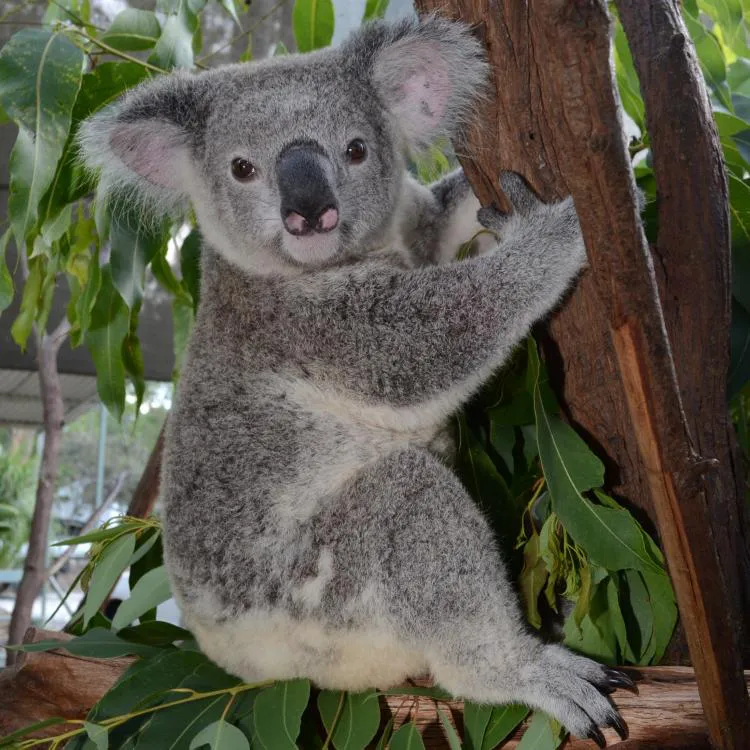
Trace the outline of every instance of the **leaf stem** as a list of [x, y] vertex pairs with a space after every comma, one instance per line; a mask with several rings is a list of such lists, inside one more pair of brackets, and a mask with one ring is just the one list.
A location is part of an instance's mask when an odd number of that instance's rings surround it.
[[147, 69], [157, 73], [164, 74], [168, 71], [114, 48], [102, 41], [90, 35], [86, 32], [79, 28], [71, 27], [65, 31], [71, 31], [79, 35], [105, 52], [109, 54], [130, 62], [138, 64]]

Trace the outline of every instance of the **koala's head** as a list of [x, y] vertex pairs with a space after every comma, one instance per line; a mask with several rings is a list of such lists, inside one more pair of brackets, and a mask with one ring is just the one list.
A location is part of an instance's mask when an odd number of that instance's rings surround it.
[[377, 22], [363, 27], [338, 48], [219, 68], [199, 74], [176, 73], [135, 87], [124, 99], [88, 120], [81, 129], [80, 144], [85, 163], [100, 173], [101, 190], [137, 200], [146, 212], [176, 212], [192, 202], [206, 241], [233, 262], [254, 273], [270, 273], [292, 268], [311, 268], [361, 256], [383, 243], [391, 230], [403, 182], [406, 152], [425, 146], [438, 135], [456, 135], [486, 78], [486, 66], [481, 47], [464, 26], [431, 16], [421, 21]]

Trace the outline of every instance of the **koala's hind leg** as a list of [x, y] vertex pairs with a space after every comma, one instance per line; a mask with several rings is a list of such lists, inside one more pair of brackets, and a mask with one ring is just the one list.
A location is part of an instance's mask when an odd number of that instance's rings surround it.
[[604, 741], [598, 726], [611, 726], [624, 735], [626, 730], [618, 713], [606, 695], [617, 687], [632, 685], [627, 678], [590, 660], [576, 655], [560, 646], [544, 644], [523, 621], [514, 591], [508, 580], [488, 524], [457, 479], [446, 467], [426, 452], [411, 450], [395, 455], [375, 469], [368, 485], [379, 494], [381, 530], [392, 546], [387, 552], [385, 605], [402, 636], [419, 646], [437, 683], [458, 697], [482, 703], [523, 703], [551, 714], [577, 736]]

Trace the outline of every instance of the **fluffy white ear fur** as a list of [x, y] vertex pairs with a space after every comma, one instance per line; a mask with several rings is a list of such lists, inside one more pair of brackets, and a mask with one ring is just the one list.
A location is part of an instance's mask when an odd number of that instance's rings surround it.
[[183, 128], [162, 116], [127, 117], [133, 101], [142, 106], [144, 94], [158, 97], [164, 90], [163, 79], [159, 88], [147, 83], [145, 87], [138, 87], [122, 101], [104, 109], [83, 123], [78, 134], [79, 153], [85, 166], [99, 175], [99, 195], [115, 195], [119, 198], [134, 200], [148, 213], [155, 215], [171, 214], [183, 206], [188, 195], [188, 189], [195, 179], [191, 165], [188, 143], [189, 134]]
[[365, 50], [374, 41], [382, 46], [374, 55], [371, 74], [373, 83], [403, 132], [409, 145], [417, 148], [427, 144], [440, 134], [455, 136], [472, 113], [472, 107], [482, 95], [486, 85], [488, 69], [483, 49], [464, 24], [447, 21], [435, 16], [428, 16], [418, 21], [405, 21], [384, 31], [374, 27], [370, 33], [374, 36], [380, 31], [380, 40], [367, 40], [368, 29], [362, 31]]

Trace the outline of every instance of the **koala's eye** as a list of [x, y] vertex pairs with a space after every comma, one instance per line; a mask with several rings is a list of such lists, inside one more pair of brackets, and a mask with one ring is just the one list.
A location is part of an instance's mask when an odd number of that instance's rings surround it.
[[365, 143], [360, 139], [353, 139], [348, 145], [346, 151], [347, 158], [352, 164], [361, 163], [367, 157], [367, 148]]
[[234, 158], [231, 164], [232, 175], [239, 181], [248, 181], [255, 177], [256, 173], [256, 170], [252, 163], [243, 158]]

